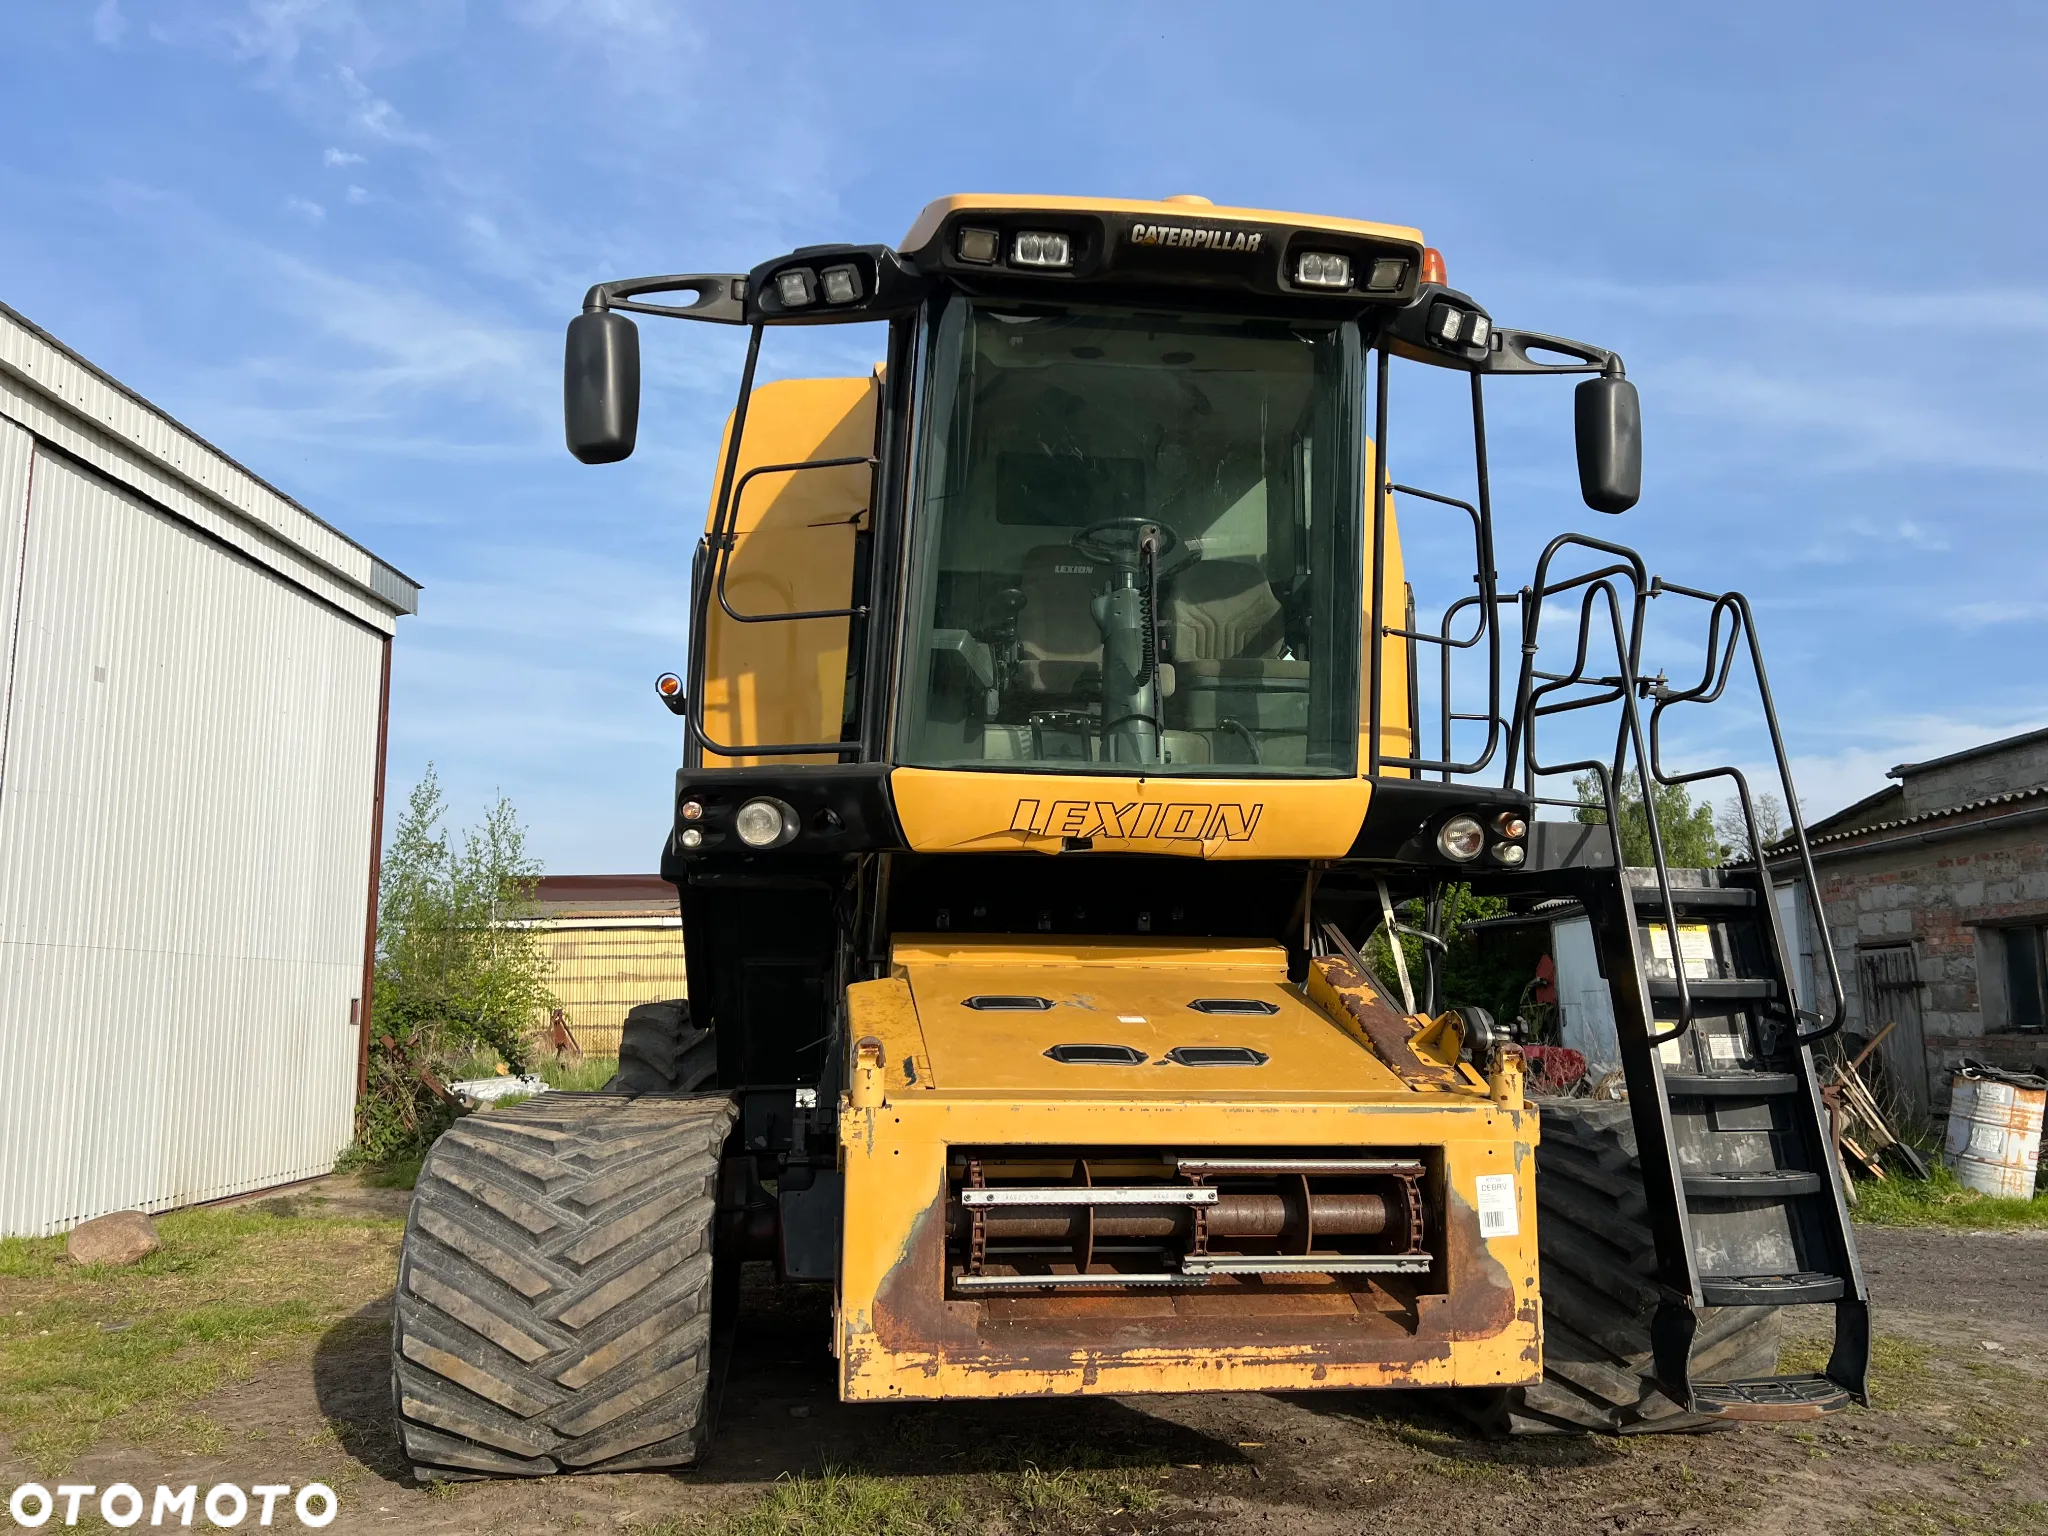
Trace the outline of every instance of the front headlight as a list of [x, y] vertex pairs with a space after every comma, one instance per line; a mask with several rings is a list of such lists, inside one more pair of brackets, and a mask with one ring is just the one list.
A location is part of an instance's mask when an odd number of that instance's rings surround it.
[[740, 807], [734, 818], [734, 829], [740, 840], [750, 848], [765, 850], [783, 839], [785, 824], [783, 812], [776, 802], [765, 798], [757, 798], [746, 802]]
[[1485, 847], [1485, 833], [1479, 822], [1468, 814], [1453, 817], [1444, 824], [1437, 835], [1437, 847], [1446, 858], [1459, 862], [1468, 862], [1478, 857]]

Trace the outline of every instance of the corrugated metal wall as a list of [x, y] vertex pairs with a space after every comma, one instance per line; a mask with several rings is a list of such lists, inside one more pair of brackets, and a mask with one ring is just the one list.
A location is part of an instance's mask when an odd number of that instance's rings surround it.
[[0, 778], [0, 1234], [48, 1233], [116, 1208], [161, 1209], [323, 1173], [349, 1138], [374, 773], [382, 635], [57, 453], [0, 421], [0, 682], [7, 684]]
[[610, 927], [571, 923], [543, 925], [543, 940], [554, 964], [549, 983], [578, 1042], [587, 1056], [616, 1056], [625, 1013], [640, 1003], [687, 996], [687, 984], [681, 926]]

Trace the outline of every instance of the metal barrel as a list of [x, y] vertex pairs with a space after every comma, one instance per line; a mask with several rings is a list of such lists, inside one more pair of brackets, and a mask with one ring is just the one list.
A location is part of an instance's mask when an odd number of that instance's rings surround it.
[[1954, 1076], [1943, 1159], [1964, 1186], [1995, 1197], [2029, 1199], [2034, 1196], [2048, 1087], [2016, 1074], [1993, 1073], [1968, 1064]]

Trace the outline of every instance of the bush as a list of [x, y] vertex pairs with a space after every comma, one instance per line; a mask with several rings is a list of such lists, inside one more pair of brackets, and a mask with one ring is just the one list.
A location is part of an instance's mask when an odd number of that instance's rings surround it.
[[344, 1155], [342, 1166], [392, 1163], [419, 1156], [459, 1113], [441, 1085], [449, 1063], [484, 1052], [516, 1072], [526, 1070], [533, 1031], [554, 1001], [547, 985], [548, 959], [535, 930], [519, 923], [534, 914], [539, 865], [528, 855], [516, 811], [502, 796], [456, 846], [443, 828], [447, 808], [432, 764], [412, 791], [382, 863], [367, 1086], [357, 1105], [354, 1143]]

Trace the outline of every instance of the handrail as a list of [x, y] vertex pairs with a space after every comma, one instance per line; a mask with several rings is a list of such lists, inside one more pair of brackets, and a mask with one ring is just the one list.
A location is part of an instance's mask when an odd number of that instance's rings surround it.
[[[1492, 521], [1481, 374], [1470, 375], [1478, 504], [1390, 480], [1386, 467], [1387, 397], [1389, 374], [1386, 350], [1382, 347], [1377, 375], [1372, 613], [1377, 631], [1370, 660], [1372, 708], [1370, 770], [1375, 777], [1383, 767], [1405, 768], [1416, 774], [1436, 772], [1448, 783], [1454, 774], [1482, 773], [1492, 761], [1501, 740], [1501, 661], [1497, 610], [1502, 606], [1493, 554]], [[1480, 591], [1449, 605], [1435, 635], [1412, 627], [1384, 623], [1385, 527], [1388, 500], [1396, 493], [1460, 509], [1471, 519], [1475, 546], [1475, 581]], [[1410, 756], [1387, 756], [1381, 749], [1383, 719], [1380, 704], [1383, 642], [1391, 637], [1440, 646], [1442, 688], [1440, 757], [1421, 756], [1423, 729], [1419, 718], [1410, 719]], [[1488, 708], [1485, 714], [1454, 715], [1450, 709], [1451, 651], [1473, 648], [1483, 639], [1488, 640]], [[1482, 754], [1468, 763], [1452, 759], [1451, 722], [1456, 717], [1488, 722], [1488, 733]], [[1478, 621], [1470, 637], [1459, 641], [1451, 636], [1452, 619], [1468, 604], [1479, 607]]]
[[[1657, 579], [1652, 583], [1651, 596], [1667, 592], [1710, 604], [1706, 656], [1700, 683], [1682, 691], [1661, 683], [1648, 685], [1655, 700], [1648, 725], [1652, 767], [1659, 782], [1673, 784], [1725, 777], [1734, 781], [1754, 867], [1758, 872], [1759, 900], [1771, 910], [1763, 916], [1790, 977], [1789, 957], [1771, 889], [1748, 776], [1732, 765], [1667, 776], [1661, 765], [1661, 727], [1663, 712], [1673, 704], [1717, 702], [1727, 687], [1735, 661], [1737, 637], [1745, 641], [1771, 741], [1800, 865], [1817, 918], [1819, 914], [1819, 885], [1758, 638], [1748, 598], [1739, 592], [1710, 593]], [[1794, 1020], [1811, 1020], [1820, 1027], [1810, 1032], [1793, 1025], [1796, 1042], [1808, 1046], [1840, 1032], [1846, 1021], [1846, 992], [1832, 942], [1823, 943], [1832, 1003], [1829, 1014], [1793, 1005]], [[1725, 649], [1722, 642], [1722, 616], [1730, 618]]]
[[732, 608], [727, 595], [726, 584], [732, 553], [736, 545], [739, 508], [748, 485], [758, 475], [861, 465], [877, 467], [880, 459], [871, 455], [756, 466], [740, 478], [734, 492], [730, 514], [730, 526], [713, 536], [714, 586], [720, 606], [730, 618], [743, 623], [791, 622], [816, 619], [861, 617], [869, 612], [867, 603], [839, 609], [760, 614], [743, 614]]
[[[703, 724], [710, 598], [715, 594], [726, 614], [744, 623], [819, 616], [852, 617], [841, 613], [746, 616], [735, 613], [725, 599], [722, 570], [737, 513], [738, 495], [754, 474], [791, 466], [763, 466], [739, 479], [738, 465], [764, 328], [758, 323], [751, 328], [710, 530], [700, 542], [699, 553], [710, 557], [711, 569], [698, 568], [693, 580], [689, 667], [691, 681], [685, 697], [685, 767], [701, 768], [705, 751], [721, 757], [775, 757], [831, 754], [842, 760], [860, 761], [864, 753], [860, 738], [808, 743], [723, 744], [708, 736]], [[875, 577], [869, 570], [870, 593]], [[808, 467], [827, 467], [821, 461]]]
[[[1627, 887], [1627, 862], [1622, 846], [1620, 788], [1624, 763], [1633, 750], [1677, 995], [1678, 1015], [1671, 1029], [1659, 1032], [1646, 1017], [1645, 1040], [1652, 1048], [1685, 1035], [1695, 1022], [1692, 994], [1679, 951], [1676, 905], [1652, 788], [1655, 780], [1647, 737], [1636, 704], [1649, 578], [1642, 557], [1625, 547], [1577, 533], [1554, 538], [1540, 556], [1533, 586], [1525, 590], [1523, 608], [1523, 657], [1511, 736], [1519, 734], [1525, 791], [1533, 795], [1536, 777], [1576, 771], [1591, 771], [1599, 785], [1633, 944], [1636, 905]], [[1613, 764], [1593, 760], [1544, 766], [1537, 755], [1536, 724], [1542, 717], [1617, 702], [1622, 706]], [[1536, 670], [1543, 601], [1548, 597], [1583, 588], [1574, 660], [1567, 672], [1544, 674]], [[1587, 664], [1596, 610], [1604, 598], [1618, 668], [1616, 676], [1587, 677]], [[1550, 565], [1559, 553], [1577, 546], [1616, 557], [1618, 563], [1552, 583]], [[1615, 577], [1627, 577], [1633, 592], [1628, 625], [1622, 622], [1623, 601]], [[1591, 696], [1544, 702], [1567, 689], [1590, 686], [1597, 690]], [[1512, 739], [1509, 760], [1510, 785], [1515, 764]]]

